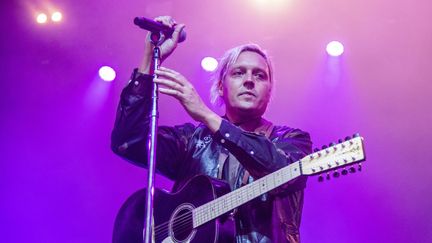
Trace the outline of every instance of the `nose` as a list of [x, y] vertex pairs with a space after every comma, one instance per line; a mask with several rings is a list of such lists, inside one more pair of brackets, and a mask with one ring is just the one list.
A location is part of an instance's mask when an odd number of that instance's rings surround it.
[[246, 73], [245, 78], [243, 84], [247, 89], [253, 89], [255, 85], [253, 74], [249, 72], [247, 72], [247, 75]]

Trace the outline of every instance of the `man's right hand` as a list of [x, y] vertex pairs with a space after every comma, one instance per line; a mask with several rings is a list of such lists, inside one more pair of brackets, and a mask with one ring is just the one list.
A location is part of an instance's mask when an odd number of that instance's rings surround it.
[[[161, 63], [174, 51], [177, 46], [180, 32], [186, 26], [183, 24], [176, 24], [175, 20], [170, 16], [161, 16], [154, 19], [154, 20], [163, 24], [171, 28], [174, 28], [174, 31], [171, 37], [164, 40], [160, 46], [161, 56]], [[145, 47], [143, 60], [139, 68], [139, 72], [149, 74], [151, 65], [152, 59], [153, 46], [150, 40], [150, 33], [148, 33], [145, 42]]]

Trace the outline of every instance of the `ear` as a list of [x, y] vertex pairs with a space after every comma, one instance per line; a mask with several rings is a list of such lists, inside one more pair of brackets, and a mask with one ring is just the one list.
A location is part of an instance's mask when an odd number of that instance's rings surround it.
[[218, 93], [220, 97], [223, 97], [223, 86], [222, 81], [219, 81], [218, 84]]

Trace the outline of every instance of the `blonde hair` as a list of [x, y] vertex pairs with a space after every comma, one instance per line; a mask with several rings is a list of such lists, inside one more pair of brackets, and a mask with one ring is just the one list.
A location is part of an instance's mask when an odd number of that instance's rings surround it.
[[235, 47], [225, 52], [225, 53], [219, 61], [218, 66], [214, 73], [213, 73], [211, 90], [210, 91], [210, 100], [213, 105], [222, 105], [223, 101], [219, 94], [219, 87], [225, 78], [228, 71], [229, 67], [235, 63], [242, 52], [249, 51], [254, 52], [260, 55], [265, 59], [269, 72], [269, 80], [273, 85], [273, 68], [269, 57], [265, 50], [262, 49], [259, 45], [252, 43], [246, 44]]

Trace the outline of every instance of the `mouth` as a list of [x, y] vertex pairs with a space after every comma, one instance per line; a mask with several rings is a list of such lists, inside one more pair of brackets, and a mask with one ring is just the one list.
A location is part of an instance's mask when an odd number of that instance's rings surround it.
[[249, 96], [256, 97], [256, 94], [252, 92], [248, 91], [243, 92], [239, 93], [238, 97], [239, 96]]

